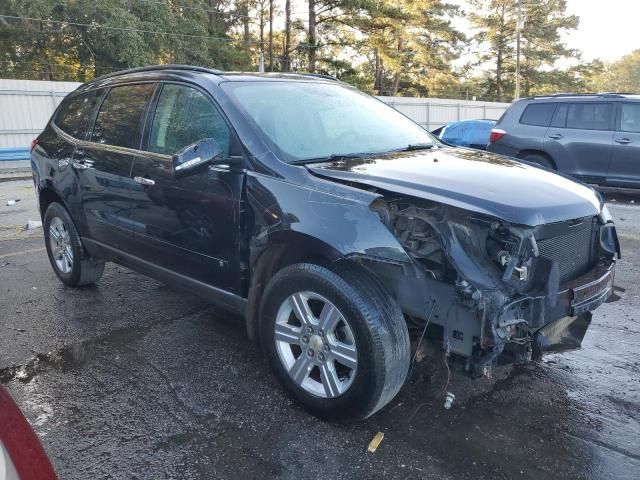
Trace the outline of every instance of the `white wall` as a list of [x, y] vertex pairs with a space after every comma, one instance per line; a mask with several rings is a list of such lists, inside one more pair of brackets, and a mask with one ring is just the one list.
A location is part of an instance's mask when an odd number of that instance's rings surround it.
[[74, 90], [80, 84], [75, 82], [58, 82], [23, 80], [12, 80], [0, 79], [0, 148], [28, 146], [31, 140], [39, 134], [46, 124], [54, 110], [67, 93]]
[[378, 97], [383, 101], [401, 112], [428, 130], [432, 130], [442, 126], [451, 121], [474, 119], [489, 119], [498, 120], [504, 111], [509, 107], [510, 103], [485, 102], [466, 100], [444, 99], [405, 97]]

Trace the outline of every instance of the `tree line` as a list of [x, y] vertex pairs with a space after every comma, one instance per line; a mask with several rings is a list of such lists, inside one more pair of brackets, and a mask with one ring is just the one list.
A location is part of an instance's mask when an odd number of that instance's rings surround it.
[[[156, 63], [187, 63], [229, 70], [256, 71], [262, 60], [266, 71], [327, 73], [377, 95], [431, 96], [506, 101], [513, 99], [515, 86], [516, 34], [518, 29], [517, 0], [378, 0], [0, 0], [0, 77], [84, 81], [115, 70]], [[578, 50], [569, 48], [563, 39], [579, 26], [579, 17], [567, 13], [566, 0], [521, 0], [520, 67], [521, 96], [562, 91], [637, 90], [640, 85], [640, 50], [610, 65], [601, 61], [583, 62]]]

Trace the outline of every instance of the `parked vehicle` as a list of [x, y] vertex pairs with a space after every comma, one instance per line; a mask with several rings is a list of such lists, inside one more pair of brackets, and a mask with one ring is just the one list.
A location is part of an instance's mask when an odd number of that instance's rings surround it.
[[466, 147], [482, 150], [486, 150], [489, 140], [491, 130], [497, 122], [494, 120], [479, 119], [475, 120], [466, 120], [451, 122], [431, 132], [448, 145]]
[[640, 169], [637, 162], [640, 157], [640, 95], [604, 93], [600, 94], [565, 94], [531, 97], [514, 102], [508, 109], [491, 132], [489, 151], [519, 158], [571, 175], [589, 184], [623, 188], [640, 188]]
[[36, 435], [26, 419], [7, 391], [0, 384], [0, 479], [7, 480], [56, 480], [56, 475], [46, 454]]
[[130, 70], [96, 79], [67, 96], [35, 142], [31, 154], [47, 252], [57, 277], [71, 287], [93, 284], [103, 273], [105, 261], [113, 261], [198, 294], [244, 316], [249, 337], [260, 342], [281, 383], [311, 412], [325, 418], [366, 418], [387, 404], [403, 386], [410, 364], [409, 325], [423, 331], [472, 374], [488, 374], [498, 360], [526, 362], [550, 349], [578, 347], [594, 311], [611, 293], [618, 244], [614, 224], [599, 195], [590, 188], [545, 170], [492, 154], [446, 146], [391, 107], [340, 82], [315, 75], [230, 73], [189, 66], [157, 66]]

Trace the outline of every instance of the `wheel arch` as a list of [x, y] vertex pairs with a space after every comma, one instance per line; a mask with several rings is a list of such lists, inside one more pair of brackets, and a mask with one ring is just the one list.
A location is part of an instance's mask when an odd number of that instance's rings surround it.
[[252, 260], [250, 267], [250, 286], [248, 290], [248, 305], [246, 315], [246, 327], [249, 338], [253, 341], [258, 341], [259, 308], [263, 293], [268, 282], [278, 271], [290, 265], [305, 262], [326, 265], [344, 258], [338, 250], [324, 241], [304, 233], [292, 231], [281, 231], [272, 233], [269, 245], [259, 251]]
[[41, 218], [43, 219], [47, 209], [51, 203], [57, 202], [64, 206], [67, 211], [69, 212], [68, 206], [60, 194], [49, 184], [45, 184], [38, 192], [38, 200]]
[[546, 152], [541, 150], [533, 149], [527, 149], [521, 150], [518, 154], [518, 159], [523, 159], [529, 155], [538, 155], [543, 157], [547, 159], [551, 164], [556, 171], [558, 168], [557, 164], [553, 157]]

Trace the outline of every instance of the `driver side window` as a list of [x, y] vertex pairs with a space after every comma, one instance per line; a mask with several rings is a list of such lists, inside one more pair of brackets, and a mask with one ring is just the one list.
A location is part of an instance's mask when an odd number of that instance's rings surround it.
[[214, 138], [220, 145], [226, 158], [229, 154], [230, 130], [219, 111], [206, 95], [193, 88], [174, 84], [165, 84], [162, 88], [151, 127], [148, 150], [156, 153], [172, 155], [189, 145], [205, 138]]

